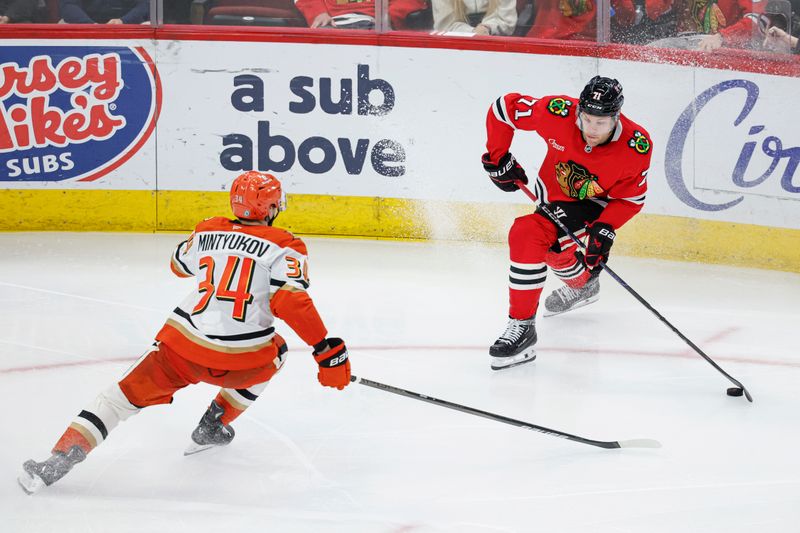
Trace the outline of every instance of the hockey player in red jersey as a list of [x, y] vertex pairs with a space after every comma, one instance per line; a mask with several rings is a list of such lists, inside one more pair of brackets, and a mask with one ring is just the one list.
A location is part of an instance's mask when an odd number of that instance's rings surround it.
[[620, 113], [624, 99], [621, 85], [617, 80], [595, 75], [584, 88], [579, 99], [558, 95], [539, 98], [512, 93], [499, 98], [492, 104], [487, 116], [487, 151], [481, 159], [493, 183], [504, 191], [518, 191], [517, 182], [528, 183], [527, 175], [508, 149], [517, 130], [536, 131], [547, 144], [547, 153], [532, 188], [540, 204], [545, 203], [565, 226], [579, 238], [588, 238], [586, 253], [576, 255], [577, 247], [541, 209], [516, 219], [510, 230], [509, 321], [505, 331], [490, 348], [491, 367], [496, 370], [534, 360], [536, 339], [535, 319], [548, 267], [566, 284], [545, 299], [546, 315], [562, 313], [593, 302], [598, 299], [600, 262], [607, 260], [617, 230], [641, 210], [645, 199], [647, 174], [653, 146], [646, 130]]
[[319, 366], [318, 379], [322, 385], [342, 389], [350, 383], [350, 364], [344, 341], [327, 336], [327, 330], [306, 290], [309, 286], [306, 245], [289, 232], [271, 225], [285, 206], [280, 182], [272, 175], [251, 171], [238, 176], [230, 188], [230, 202], [235, 219], [216, 217], [200, 222], [191, 235], [177, 246], [171, 260], [172, 272], [181, 277], [196, 277], [196, 287], [173, 312], [156, 336], [156, 342], [117, 382], [104, 391], [78, 414], [54, 446], [51, 457], [41, 462], [30, 460], [24, 463], [19, 483], [26, 492], [32, 493], [61, 479], [93, 449], [103, 442], [116, 425], [148, 406], [171, 403], [174, 393], [190, 384], [204, 382], [219, 386], [220, 390], [193, 431], [186, 455], [230, 443], [235, 435], [230, 423], [255, 401], [285, 361], [286, 343], [273, 326], [275, 316], [281, 318], [309, 345]]

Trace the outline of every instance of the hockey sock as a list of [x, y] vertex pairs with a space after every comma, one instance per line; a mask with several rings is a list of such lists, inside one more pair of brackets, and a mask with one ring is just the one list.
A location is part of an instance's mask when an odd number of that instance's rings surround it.
[[268, 382], [264, 382], [245, 389], [241, 389], [221, 388], [214, 401], [224, 408], [224, 413], [220, 419], [222, 423], [228, 425], [240, 415], [251, 405], [252, 405], [265, 388]]
[[545, 258], [548, 248], [556, 241], [556, 232], [553, 224], [538, 214], [532, 214], [516, 219], [510, 230], [508, 239], [510, 255], [509, 292], [509, 317], [517, 319], [528, 319], [535, 315], [538, 308], [539, 301], [546, 277], [547, 269]]
[[509, 317], [522, 320], [527, 319], [535, 315], [546, 277], [546, 265], [542, 263], [525, 264], [512, 261], [510, 266], [509, 285]]
[[118, 385], [116, 383], [97, 396], [93, 402], [78, 414], [53, 448], [53, 452], [59, 451], [67, 454], [73, 445], [77, 445], [87, 454], [103, 442], [118, 423], [138, 413], [141, 409], [131, 404]]
[[572, 288], [581, 288], [588, 282], [591, 272], [587, 269], [582, 261], [578, 260], [574, 254], [576, 248], [574, 244], [559, 253], [549, 251], [546, 256], [546, 263], [551, 269], [556, 276], [568, 286]]

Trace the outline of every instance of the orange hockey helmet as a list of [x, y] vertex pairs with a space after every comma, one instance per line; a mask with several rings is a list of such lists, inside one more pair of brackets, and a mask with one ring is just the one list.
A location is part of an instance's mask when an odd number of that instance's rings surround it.
[[[285, 200], [280, 181], [273, 175], [256, 171], [249, 171], [240, 175], [233, 181], [230, 191], [230, 201], [232, 210], [235, 216], [241, 219], [254, 220], [273, 219], [277, 214], [285, 209]], [[271, 212], [272, 207], [276, 209], [274, 216]]]

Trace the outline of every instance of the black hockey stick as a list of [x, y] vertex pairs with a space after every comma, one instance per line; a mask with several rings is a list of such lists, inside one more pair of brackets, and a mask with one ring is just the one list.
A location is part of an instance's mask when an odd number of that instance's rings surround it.
[[351, 376], [351, 382], [356, 382], [363, 385], [395, 394], [430, 403], [440, 406], [507, 424], [577, 442], [607, 449], [626, 448], [661, 448], [660, 442], [652, 439], [637, 439], [618, 441], [601, 441], [589, 439], [525, 422], [436, 398], [367, 379]]
[[[724, 370], [713, 360], [654, 308], [640, 295], [609, 267], [603, 261], [599, 261], [600, 267], [606, 272], [635, 298], [684, 341], [690, 347], [743, 392], [748, 401], [753, 402], [752, 396], [742, 383], [733, 377]], [[548, 208], [545, 203], [539, 203], [535, 195], [520, 181], [515, 182], [526, 195], [564, 232], [574, 241], [582, 251], [586, 248], [585, 244], [576, 237]]]

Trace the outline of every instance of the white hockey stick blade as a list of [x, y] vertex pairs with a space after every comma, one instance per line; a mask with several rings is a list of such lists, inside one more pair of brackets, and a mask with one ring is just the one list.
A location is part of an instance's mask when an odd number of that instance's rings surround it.
[[37, 492], [45, 486], [45, 484], [43, 480], [37, 476], [33, 476], [24, 470], [17, 478], [19, 484], [24, 491], [29, 495], [31, 495]]
[[633, 439], [629, 440], [624, 440], [618, 441], [620, 448], [661, 448], [662, 444], [658, 441], [653, 439]]

